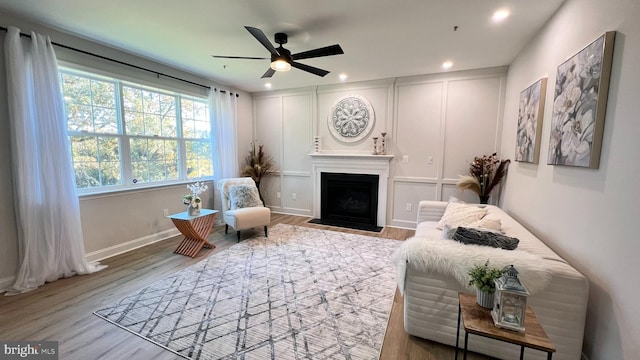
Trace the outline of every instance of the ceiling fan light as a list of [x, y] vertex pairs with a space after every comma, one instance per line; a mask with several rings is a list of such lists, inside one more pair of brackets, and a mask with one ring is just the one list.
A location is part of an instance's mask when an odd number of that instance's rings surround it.
[[289, 71], [291, 68], [291, 64], [285, 60], [281, 59], [277, 59], [273, 61], [272, 61], [270, 66], [272, 70], [279, 71]]

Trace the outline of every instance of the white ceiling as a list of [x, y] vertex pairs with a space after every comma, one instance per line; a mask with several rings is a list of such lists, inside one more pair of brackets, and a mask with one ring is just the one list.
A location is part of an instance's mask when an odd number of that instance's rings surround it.
[[[306, 0], [0, 0], [0, 12], [38, 23], [145, 57], [250, 92], [265, 90], [265, 83], [270, 82], [273, 89], [281, 89], [340, 83], [339, 74], [348, 74], [348, 82], [443, 72], [441, 65], [447, 59], [454, 63], [450, 71], [508, 65], [522, 48], [565, 0], [324, 0], [320, 1]], [[332, 72], [323, 78], [295, 69], [285, 73], [277, 73], [269, 80], [259, 78], [269, 67], [268, 60], [242, 60], [214, 59], [209, 55], [268, 57], [268, 51], [245, 29], [245, 25], [261, 28], [272, 42], [274, 32], [284, 32], [289, 35], [288, 50], [295, 53], [339, 43], [346, 54], [299, 61]], [[507, 8], [512, 15], [501, 24], [494, 24], [490, 19], [495, 10]]]

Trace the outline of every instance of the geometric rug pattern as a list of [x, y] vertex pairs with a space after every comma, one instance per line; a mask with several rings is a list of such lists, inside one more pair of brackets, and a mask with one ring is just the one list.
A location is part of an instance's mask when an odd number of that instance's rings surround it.
[[396, 287], [395, 274], [390, 258], [401, 241], [281, 224], [270, 227], [269, 237], [258, 237], [240, 242], [168, 277], [146, 287], [120, 301], [95, 312], [97, 316], [186, 358], [197, 359], [378, 359]]

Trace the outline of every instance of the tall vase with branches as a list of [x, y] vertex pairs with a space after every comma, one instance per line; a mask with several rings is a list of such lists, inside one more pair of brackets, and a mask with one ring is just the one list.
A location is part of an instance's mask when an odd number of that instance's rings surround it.
[[468, 175], [461, 175], [457, 183], [457, 187], [461, 190], [470, 190], [476, 193], [479, 197], [481, 204], [487, 204], [491, 193], [497, 185], [499, 185], [505, 178], [510, 161], [509, 159], [499, 160], [496, 152], [491, 155], [484, 155], [480, 157], [474, 157], [474, 160], [471, 162]]
[[245, 165], [241, 173], [242, 176], [247, 176], [252, 178], [256, 184], [260, 198], [264, 202], [263, 196], [260, 189], [261, 180], [265, 176], [275, 172], [275, 162], [272, 157], [265, 154], [263, 149], [264, 145], [258, 145], [255, 140], [250, 143], [249, 152], [245, 160]]

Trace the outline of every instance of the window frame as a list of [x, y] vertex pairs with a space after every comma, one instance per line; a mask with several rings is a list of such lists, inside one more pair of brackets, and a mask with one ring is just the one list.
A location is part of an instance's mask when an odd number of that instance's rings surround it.
[[[78, 195], [89, 195], [154, 188], [203, 181], [213, 180], [213, 158], [209, 150], [209, 158], [211, 169], [211, 175], [189, 178], [187, 170], [187, 141], [199, 141], [207, 144], [211, 150], [212, 133], [210, 124], [208, 138], [187, 138], [183, 136], [182, 99], [204, 104], [208, 115], [211, 111], [208, 99], [204, 96], [197, 96], [178, 90], [170, 90], [165, 86], [157, 86], [146, 84], [140, 81], [125, 78], [112, 74], [107, 74], [97, 70], [65, 64], [59, 64], [59, 83], [63, 96], [64, 94], [62, 79], [63, 74], [80, 77], [86, 79], [109, 82], [115, 85], [114, 95], [118, 133], [106, 133], [91, 131], [71, 131], [68, 126], [67, 107], [67, 102], [63, 99], [68, 138], [71, 151], [71, 159], [75, 174], [75, 165], [71, 140], [73, 136], [82, 136], [98, 138], [105, 138], [112, 137], [118, 139], [119, 143], [120, 184], [114, 185], [103, 185], [92, 187], [79, 187], [76, 183], [76, 191]], [[127, 135], [127, 128], [125, 120], [124, 87], [128, 87], [156, 93], [172, 97], [175, 105], [176, 127], [176, 133], [175, 137], [155, 135]], [[133, 183], [133, 170], [130, 145], [131, 139], [147, 139], [177, 141], [177, 167], [178, 175], [176, 179], [142, 182]], [[92, 126], [94, 120], [92, 115]]]

